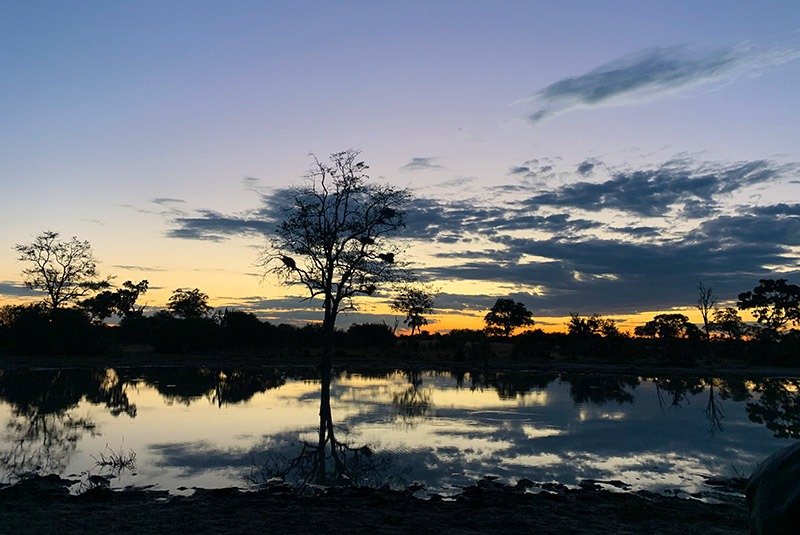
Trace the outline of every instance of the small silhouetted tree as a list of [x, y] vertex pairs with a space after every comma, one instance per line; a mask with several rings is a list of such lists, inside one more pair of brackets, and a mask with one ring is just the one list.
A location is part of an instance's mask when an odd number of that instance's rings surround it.
[[800, 324], [800, 286], [788, 284], [786, 279], [761, 279], [758, 285], [751, 291], [739, 293], [737, 305], [740, 310], [751, 310], [757, 321], [768, 337], [774, 337], [789, 323], [796, 325]]
[[367, 165], [358, 159], [360, 151], [352, 150], [331, 154], [330, 163], [322, 163], [315, 156], [305, 184], [289, 191], [289, 206], [284, 207], [284, 219], [279, 225], [268, 249], [263, 256], [263, 264], [267, 271], [275, 273], [289, 283], [305, 286], [309, 299], [321, 298], [324, 313], [322, 325], [324, 348], [320, 369], [331, 369], [334, 330], [338, 314], [343, 311], [356, 309], [355, 297], [373, 295], [382, 283], [405, 280], [410, 277], [397, 260], [399, 249], [387, 240], [405, 226], [406, 213], [403, 208], [410, 196], [407, 190], [367, 182]]
[[698, 298], [696, 306], [700, 312], [703, 321], [705, 336], [709, 340], [711, 331], [710, 326], [710, 316], [715, 309], [717, 304], [712, 288], [707, 287], [701, 282], [697, 284]]
[[193, 318], [204, 318], [212, 308], [208, 303], [209, 296], [196, 288], [191, 290], [181, 289], [180, 288], [175, 290], [169, 299], [167, 305], [167, 309], [175, 316], [186, 319]]
[[486, 331], [490, 334], [501, 334], [506, 337], [510, 336], [515, 329], [534, 325], [532, 314], [523, 303], [517, 302], [509, 298], [498, 298], [493, 306], [484, 318], [486, 325]]
[[722, 334], [729, 338], [738, 340], [745, 336], [748, 332], [748, 328], [739, 315], [737, 309], [730, 307], [715, 310], [713, 314], [713, 320], [711, 323], [711, 330]]
[[401, 290], [390, 305], [393, 310], [405, 314], [406, 316], [404, 323], [411, 328], [411, 335], [420, 332], [421, 327], [428, 324], [425, 315], [432, 312], [435, 298], [435, 294], [430, 288], [424, 287], [406, 287]]
[[17, 244], [13, 247], [19, 254], [18, 260], [30, 265], [22, 270], [25, 284], [28, 288], [45, 292], [47, 296], [45, 302], [51, 310], [56, 310], [63, 305], [83, 297], [90, 293], [109, 287], [108, 279], [101, 278], [97, 270], [97, 260], [94, 258], [89, 241], [80, 241], [74, 236], [68, 241], [61, 240], [58, 232], [46, 231], [38, 235], [31, 244]]

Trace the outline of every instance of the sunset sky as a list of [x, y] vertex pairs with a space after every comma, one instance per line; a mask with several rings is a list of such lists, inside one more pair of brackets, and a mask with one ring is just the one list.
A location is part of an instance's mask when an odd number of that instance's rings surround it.
[[[0, 305], [34, 298], [23, 286], [14, 243], [27, 243], [45, 229], [91, 241], [102, 273], [122, 281], [148, 279], [152, 289], [143, 300], [154, 312], [177, 287], [201, 288], [216, 306], [252, 311], [275, 323], [319, 320], [318, 302], [302, 302], [302, 291], [261, 276], [255, 263], [275, 223], [268, 208], [283, 189], [302, 180], [313, 152], [321, 158], [347, 148], [359, 148], [374, 180], [412, 190], [403, 243], [419, 277], [440, 289], [430, 329], [477, 328], [497, 297], [511, 296], [531, 309], [539, 327], [560, 329], [571, 311], [620, 318], [630, 325], [696, 302], [698, 281], [712, 288], [723, 305], [767, 277], [800, 280], [800, 1], [429, 2], [85, 1], [81, 2], [5, 0], [0, 11]], [[339, 322], [394, 321], [384, 291], [362, 302], [360, 311]]]

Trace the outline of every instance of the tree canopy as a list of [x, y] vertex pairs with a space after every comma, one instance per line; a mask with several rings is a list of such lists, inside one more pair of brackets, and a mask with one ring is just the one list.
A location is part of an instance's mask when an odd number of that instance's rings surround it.
[[391, 308], [406, 315], [404, 323], [411, 328], [411, 335], [413, 336], [415, 332], [420, 332], [421, 327], [428, 324], [428, 322], [424, 315], [431, 313], [436, 294], [429, 288], [423, 287], [406, 287], [401, 289], [391, 304]]
[[690, 322], [688, 317], [682, 314], [674, 313], [668, 313], [666, 314], [658, 314], [650, 321], [641, 326], [637, 326], [634, 331], [635, 336], [652, 337], [656, 337], [665, 339], [686, 338], [694, 338], [700, 336], [701, 332], [694, 324]]
[[745, 292], [739, 294], [737, 305], [740, 310], [751, 310], [760, 326], [770, 336], [774, 336], [789, 323], [796, 325], [800, 324], [800, 285], [788, 284], [786, 279], [761, 279], [758, 285], [753, 290]]
[[97, 270], [97, 261], [94, 257], [89, 241], [80, 241], [74, 236], [68, 241], [61, 241], [59, 232], [45, 231], [37, 236], [31, 244], [16, 244], [14, 248], [19, 254], [18, 260], [30, 265], [22, 270], [25, 285], [31, 289], [42, 291], [46, 293], [45, 303], [54, 310], [65, 304], [72, 302], [90, 293], [108, 287], [109, 281], [100, 277]]
[[191, 290], [183, 289], [178, 288], [174, 291], [167, 304], [167, 309], [174, 315], [185, 319], [192, 318], [200, 318], [205, 317], [212, 308], [208, 303], [209, 296], [196, 288]]
[[594, 335], [600, 335], [608, 337], [617, 336], [622, 336], [615, 319], [603, 318], [597, 314], [593, 314], [588, 317], [582, 317], [576, 313], [572, 313], [569, 321], [567, 322], [568, 334], [577, 336]]
[[136, 307], [136, 300], [147, 291], [149, 283], [146, 279], [134, 284], [132, 281], [125, 281], [122, 288], [112, 291], [108, 289], [80, 302], [80, 306], [86, 310], [96, 320], [103, 320], [116, 314], [122, 318], [129, 318], [133, 316], [141, 315], [143, 311], [144, 306]]
[[507, 337], [511, 335], [515, 329], [523, 327], [532, 326], [534, 322], [531, 312], [527, 309], [523, 303], [515, 301], [509, 298], [498, 298], [484, 319], [486, 326], [486, 331], [490, 334], [501, 334]]
[[332, 154], [327, 164], [314, 157], [304, 185], [289, 190], [288, 205], [284, 207], [284, 217], [263, 257], [263, 264], [266, 270], [277, 274], [289, 283], [304, 286], [310, 299], [321, 298], [323, 309], [323, 332], [327, 342], [324, 359], [329, 363], [332, 349], [330, 345], [337, 316], [341, 311], [356, 309], [355, 296], [373, 296], [381, 284], [408, 279], [409, 275], [398, 260], [400, 250], [388, 240], [405, 226], [404, 204], [411, 197], [407, 190], [368, 182], [367, 165], [359, 159], [359, 151], [352, 149]]

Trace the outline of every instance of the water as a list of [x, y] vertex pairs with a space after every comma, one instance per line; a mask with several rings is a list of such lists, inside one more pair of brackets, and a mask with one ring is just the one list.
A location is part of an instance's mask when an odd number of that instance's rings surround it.
[[[331, 423], [341, 470], [323, 482], [347, 481], [383, 486], [423, 485], [429, 492], [451, 493], [487, 475], [512, 484], [521, 479], [574, 485], [585, 479], [622, 481], [632, 490], [691, 493], [706, 491], [705, 480], [748, 474], [762, 459], [800, 437], [800, 379], [705, 379], [545, 373], [447, 373], [398, 371], [372, 375], [344, 372], [334, 376], [330, 386]], [[319, 477], [320, 381], [313, 373], [275, 370], [244, 370], [149, 368], [112, 370], [0, 371], [0, 483], [12, 482], [27, 473], [54, 474], [77, 480], [74, 490], [86, 489], [91, 475], [104, 475], [113, 488], [149, 485], [175, 493], [189, 493], [193, 487], [254, 487], [279, 474], [291, 483], [323, 481]], [[329, 453], [325, 462], [334, 465]]]

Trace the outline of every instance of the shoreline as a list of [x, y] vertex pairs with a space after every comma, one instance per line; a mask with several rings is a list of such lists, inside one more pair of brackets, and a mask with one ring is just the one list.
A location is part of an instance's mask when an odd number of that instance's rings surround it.
[[300, 496], [284, 485], [276, 484], [255, 492], [242, 492], [237, 489], [198, 489], [190, 496], [169, 496], [166, 492], [143, 489], [113, 491], [99, 486], [77, 496], [68, 495], [66, 480], [51, 476], [34, 478], [0, 489], [0, 525], [10, 533], [50, 533], [56, 528], [63, 535], [95, 533], [99, 527], [108, 532], [163, 533], [165, 529], [177, 534], [202, 532], [249, 533], [268, 531], [303, 534], [332, 533], [483, 533], [598, 534], [602, 533], [729, 534], [748, 534], [748, 518], [745, 500], [732, 495], [725, 502], [711, 504], [697, 500], [644, 492], [620, 493], [601, 489], [594, 483], [578, 489], [571, 489], [558, 485], [544, 485], [541, 492], [531, 494], [528, 483], [508, 487], [486, 479], [468, 487], [451, 499], [432, 497], [426, 500], [416, 498], [410, 490], [404, 491], [358, 487], [320, 489], [315, 496]]
[[[737, 362], [708, 362], [692, 366], [670, 366], [648, 361], [619, 363], [595, 360], [560, 359], [530, 360], [496, 357], [479, 362], [435, 357], [430, 355], [389, 353], [386, 357], [375, 356], [381, 351], [357, 354], [343, 353], [334, 357], [334, 369], [385, 372], [410, 369], [440, 371], [464, 370], [617, 374], [646, 376], [665, 375], [679, 376], [752, 377], [800, 377], [800, 367], [750, 366]], [[132, 351], [97, 355], [0, 355], [0, 369], [126, 368], [159, 367], [252, 368], [284, 368], [313, 369], [317, 367], [320, 356], [308, 353], [289, 356], [234, 352], [219, 352], [180, 354], [162, 354], [146, 351]]]

